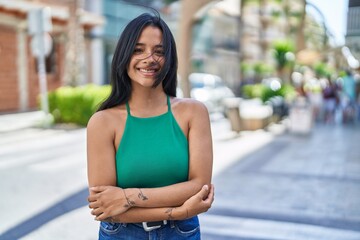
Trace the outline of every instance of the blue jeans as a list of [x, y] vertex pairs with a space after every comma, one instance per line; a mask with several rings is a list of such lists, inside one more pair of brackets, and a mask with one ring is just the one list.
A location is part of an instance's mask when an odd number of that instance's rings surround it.
[[99, 236], [99, 240], [140, 240], [186, 240], [184, 239], [193, 240], [200, 240], [200, 230], [199, 221], [197, 216], [184, 220], [174, 221], [170, 221], [165, 225], [153, 230], [148, 232], [144, 230], [141, 223], [117, 223], [101, 222], [100, 225]]

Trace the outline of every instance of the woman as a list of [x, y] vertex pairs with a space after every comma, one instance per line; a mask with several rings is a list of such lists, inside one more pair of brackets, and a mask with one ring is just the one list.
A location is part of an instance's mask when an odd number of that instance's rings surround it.
[[118, 42], [112, 62], [112, 92], [89, 121], [87, 129], [88, 177], [90, 190], [89, 205], [96, 220], [101, 221], [99, 235], [99, 239], [201, 239], [197, 215], [208, 210], [214, 200], [214, 189], [211, 184], [212, 164], [212, 145], [209, 116], [206, 107], [193, 99], [176, 99], [177, 56], [175, 42], [169, 28], [160, 17], [147, 14], [142, 14], [127, 25]]

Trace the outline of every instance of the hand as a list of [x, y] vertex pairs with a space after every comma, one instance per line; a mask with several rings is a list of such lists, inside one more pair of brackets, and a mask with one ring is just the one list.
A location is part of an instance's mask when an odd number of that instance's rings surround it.
[[186, 218], [190, 218], [191, 217], [207, 211], [211, 206], [214, 200], [214, 186], [215, 185], [211, 184], [210, 188], [206, 185], [204, 185], [200, 191], [196, 194], [184, 202], [184, 204], [179, 207], [185, 211], [186, 211]]
[[130, 201], [130, 205], [128, 199], [125, 195], [125, 190], [121, 188], [112, 186], [98, 186], [90, 188], [90, 196], [88, 197], [89, 205], [88, 207], [92, 209], [91, 214], [96, 216], [94, 220], [102, 221], [125, 212], [132, 206]]

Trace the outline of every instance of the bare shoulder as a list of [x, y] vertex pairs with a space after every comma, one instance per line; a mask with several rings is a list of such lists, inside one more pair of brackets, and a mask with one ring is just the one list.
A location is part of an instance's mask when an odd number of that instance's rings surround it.
[[107, 108], [107, 110], [104, 110], [96, 112], [92, 115], [87, 125], [87, 128], [90, 129], [96, 128], [102, 126], [107, 126], [107, 124], [110, 120], [110, 112]]
[[92, 116], [89, 121], [86, 127], [90, 130], [94, 130], [98, 129], [102, 131], [107, 130], [113, 130], [115, 126], [121, 125], [121, 121], [122, 122], [126, 120], [126, 112], [124, 108], [120, 106], [116, 107], [115, 107], [96, 112]]
[[191, 98], [173, 98], [172, 101], [172, 105], [174, 110], [182, 113], [187, 115], [191, 118], [205, 117], [208, 118], [209, 114], [207, 109], [205, 105], [201, 102]]

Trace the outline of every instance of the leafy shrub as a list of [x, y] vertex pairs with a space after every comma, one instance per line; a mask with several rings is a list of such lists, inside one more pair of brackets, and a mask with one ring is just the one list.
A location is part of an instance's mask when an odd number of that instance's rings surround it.
[[74, 87], [67, 86], [61, 87], [53, 91], [48, 93], [49, 107], [49, 111], [53, 116], [56, 123], [74, 123], [80, 125], [85, 126], [92, 115], [97, 109], [99, 105], [110, 93], [111, 89], [109, 85], [102, 86], [98, 86], [93, 84], [89, 84], [84, 86]]
[[295, 91], [294, 87], [288, 84], [283, 84], [279, 89], [274, 91], [269, 87], [263, 84], [254, 84], [252, 85], [246, 85], [242, 87], [242, 92], [244, 97], [247, 98], [260, 98], [264, 103], [274, 96], [280, 96], [284, 98], [285, 99], [291, 99], [294, 95], [295, 97]]
[[326, 64], [321, 62], [314, 64], [313, 68], [317, 77], [319, 78], [324, 77], [328, 77], [329, 79], [334, 72], [334, 70]]
[[294, 49], [294, 45], [292, 41], [286, 40], [278, 40], [273, 43], [273, 56], [276, 61], [277, 65], [278, 68], [281, 69], [292, 63], [293, 63], [294, 59], [292, 58], [294, 57], [293, 53]]
[[242, 93], [245, 98], [258, 98], [262, 99], [263, 94], [264, 96], [264, 92], [265, 92], [267, 87], [265, 85], [261, 84], [250, 84], [242, 87]]

